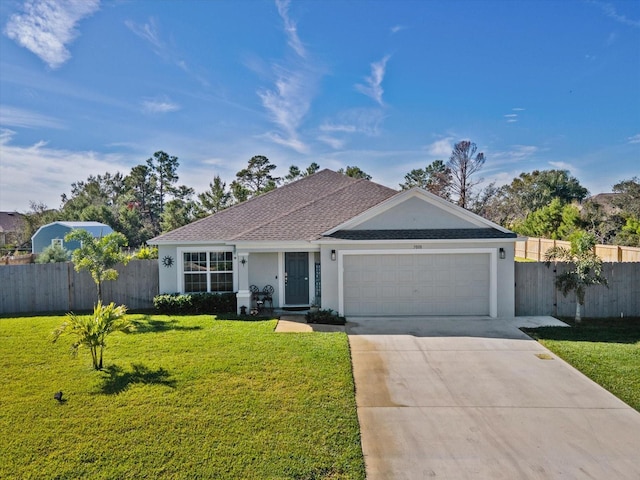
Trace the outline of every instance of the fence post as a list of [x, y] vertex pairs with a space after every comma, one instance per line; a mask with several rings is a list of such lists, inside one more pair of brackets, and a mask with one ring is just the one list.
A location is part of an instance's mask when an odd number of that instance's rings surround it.
[[67, 262], [67, 275], [68, 307], [68, 311], [73, 311], [73, 271], [72, 262]]

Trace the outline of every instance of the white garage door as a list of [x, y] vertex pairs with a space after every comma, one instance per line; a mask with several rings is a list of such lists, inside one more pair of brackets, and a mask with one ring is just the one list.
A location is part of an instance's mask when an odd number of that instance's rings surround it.
[[448, 254], [384, 254], [344, 255], [343, 295], [345, 315], [490, 315], [490, 257], [488, 253]]

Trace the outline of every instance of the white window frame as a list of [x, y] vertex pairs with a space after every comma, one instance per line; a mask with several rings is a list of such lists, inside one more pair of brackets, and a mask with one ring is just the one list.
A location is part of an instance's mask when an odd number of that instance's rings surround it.
[[[185, 272], [184, 265], [184, 253], [207, 253], [207, 268], [206, 272], [207, 286], [207, 293], [232, 293], [237, 291], [237, 261], [232, 248], [226, 247], [192, 247], [184, 248], [177, 248], [176, 254], [178, 258], [178, 276], [177, 283], [178, 291], [182, 293], [206, 293], [204, 292], [186, 292], [184, 283], [185, 275], [187, 273], [192, 273], [194, 272]], [[220, 253], [222, 252], [226, 253], [229, 252], [232, 256], [232, 271], [213, 271], [209, 270], [210, 260], [210, 253]], [[211, 292], [211, 273], [232, 273], [232, 290], [228, 292]]]
[[64, 248], [64, 239], [60, 238], [53, 238], [51, 241], [51, 246], [54, 247], [57, 245]]

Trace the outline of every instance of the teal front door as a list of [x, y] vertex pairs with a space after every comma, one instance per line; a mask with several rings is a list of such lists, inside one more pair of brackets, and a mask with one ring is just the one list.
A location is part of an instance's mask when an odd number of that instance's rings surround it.
[[293, 252], [289, 253], [285, 253], [285, 302], [289, 305], [304, 305], [309, 304], [309, 265], [307, 252]]

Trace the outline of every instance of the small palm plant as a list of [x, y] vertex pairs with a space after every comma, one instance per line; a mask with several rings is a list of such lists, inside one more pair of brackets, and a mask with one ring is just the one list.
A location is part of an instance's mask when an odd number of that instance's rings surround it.
[[61, 335], [70, 335], [76, 338], [71, 346], [72, 354], [76, 356], [80, 347], [84, 346], [90, 349], [94, 369], [99, 370], [103, 369], [103, 351], [106, 345], [106, 337], [111, 333], [117, 331], [129, 332], [133, 330], [133, 325], [125, 316], [127, 310], [125, 305], [116, 306], [113, 302], [105, 306], [99, 301], [95, 307], [92, 315], [78, 315], [69, 313], [65, 322], [53, 332], [53, 340], [54, 344]]
[[556, 286], [565, 297], [571, 292], [575, 292], [576, 298], [576, 308], [575, 319], [576, 323], [581, 323], [581, 307], [584, 303], [586, 288], [592, 285], [607, 285], [607, 280], [602, 273], [602, 261], [595, 253], [593, 249], [596, 243], [595, 237], [585, 232], [581, 232], [572, 239], [570, 249], [557, 246], [550, 249], [545, 253], [545, 260], [547, 267], [553, 262], [566, 262], [570, 264], [569, 269], [556, 277]]

